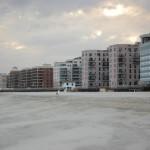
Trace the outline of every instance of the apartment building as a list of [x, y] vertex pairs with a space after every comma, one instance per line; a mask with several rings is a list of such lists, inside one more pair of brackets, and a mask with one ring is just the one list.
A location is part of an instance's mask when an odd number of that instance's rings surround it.
[[147, 86], [150, 87], [150, 33], [148, 34], [141, 35], [141, 39], [140, 50], [140, 81], [143, 86]]
[[53, 88], [53, 67], [52, 69], [51, 65], [42, 65], [44, 66], [39, 66], [31, 68], [27, 68], [22, 70], [14, 70], [9, 73], [8, 78], [7, 85], [8, 83], [8, 88]]
[[86, 50], [82, 51], [82, 87], [85, 88], [108, 88], [109, 84], [109, 65], [108, 50]]
[[81, 64], [81, 57], [76, 57], [78, 58], [71, 59], [64, 62], [55, 62], [54, 65], [54, 87], [56, 88], [60, 88], [64, 85], [63, 84], [67, 82], [67, 83], [71, 83], [75, 84], [76, 87], [80, 87], [81, 85], [81, 70], [82, 72], [81, 67], [82, 67]]
[[140, 65], [139, 60], [140, 59], [139, 54], [139, 43], [137, 43], [133, 45], [129, 44], [119, 44], [113, 45], [108, 48], [109, 56], [109, 84], [110, 88], [114, 89], [131, 88], [135, 88], [138, 86], [139, 78]]
[[53, 84], [54, 82], [54, 88], [61, 88], [61, 87], [64, 82], [71, 81], [71, 73], [72, 63], [70, 62], [55, 62], [54, 65], [54, 70], [53, 74], [54, 78], [53, 81], [54, 79]]
[[0, 74], [0, 89], [5, 89], [7, 86], [7, 74], [1, 73]]
[[72, 62], [72, 82], [75, 83], [76, 88], [77, 87], [81, 87], [82, 85], [81, 86], [82, 82], [82, 62], [81, 57], [77, 57], [73, 59]]
[[18, 73], [19, 73], [18, 78], [18, 87], [21, 88], [30, 88], [31, 86], [31, 69], [29, 68], [25, 68], [27, 69], [19, 70]]
[[7, 88], [19, 88], [19, 71], [17, 67], [13, 67], [9, 74], [7, 76]]
[[30, 87], [33, 88], [53, 88], [53, 69], [51, 65], [42, 65], [44, 66], [40, 66], [32, 68], [27, 75], [27, 78], [30, 79], [28, 83], [29, 85], [30, 83]]

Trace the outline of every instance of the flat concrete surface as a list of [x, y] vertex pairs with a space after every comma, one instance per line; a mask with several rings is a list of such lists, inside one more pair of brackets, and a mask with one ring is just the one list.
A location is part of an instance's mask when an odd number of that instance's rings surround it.
[[97, 93], [62, 93], [58, 96], [54, 93], [45, 92], [47, 93], [0, 93], [0, 150], [150, 150], [150, 92], [138, 92], [140, 93], [132, 92], [131, 93], [125, 92], [119, 93], [115, 92]]

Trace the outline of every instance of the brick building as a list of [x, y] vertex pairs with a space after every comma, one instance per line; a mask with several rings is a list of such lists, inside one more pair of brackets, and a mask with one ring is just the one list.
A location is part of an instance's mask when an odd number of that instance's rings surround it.
[[51, 65], [45, 65], [41, 66], [30, 68], [25, 69], [21, 70], [12, 70], [9, 74], [7, 78], [7, 87], [10, 88], [53, 88], [53, 67], [52, 69]]

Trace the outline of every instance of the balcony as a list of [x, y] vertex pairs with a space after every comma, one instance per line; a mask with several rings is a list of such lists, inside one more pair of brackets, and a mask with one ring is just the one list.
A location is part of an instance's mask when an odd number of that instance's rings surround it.
[[132, 59], [133, 63], [138, 64], [140, 63], [140, 58], [134, 58]]
[[118, 60], [119, 63], [123, 63], [126, 62], [126, 58], [122, 57], [119, 57]]
[[118, 76], [119, 79], [125, 79], [126, 77], [127, 76], [123, 73], [119, 73]]

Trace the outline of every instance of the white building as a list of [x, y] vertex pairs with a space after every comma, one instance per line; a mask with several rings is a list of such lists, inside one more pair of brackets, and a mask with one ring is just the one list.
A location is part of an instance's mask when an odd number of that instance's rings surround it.
[[7, 75], [5, 74], [0, 74], [0, 89], [8, 88], [7, 87]]
[[84, 50], [86, 51], [82, 51], [82, 87], [85, 88], [108, 88], [109, 84], [109, 66], [108, 51], [106, 50]]
[[80, 87], [81, 85], [81, 57], [79, 57], [74, 59], [73, 59], [65, 61], [66, 62], [56, 62], [54, 63], [53, 78], [54, 88], [62, 88], [63, 84], [63, 83], [70, 82], [72, 83], [73, 81], [76, 85], [76, 87]]
[[70, 91], [75, 89], [76, 87], [76, 86], [75, 82], [65, 82], [62, 84], [62, 88], [67, 91]]
[[76, 57], [78, 58], [74, 58], [72, 61], [72, 82], [75, 83], [76, 87], [81, 87], [82, 85], [82, 62], [81, 57]]

